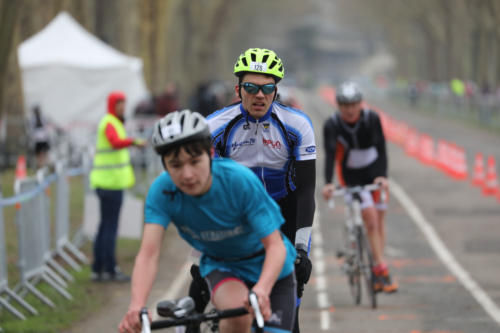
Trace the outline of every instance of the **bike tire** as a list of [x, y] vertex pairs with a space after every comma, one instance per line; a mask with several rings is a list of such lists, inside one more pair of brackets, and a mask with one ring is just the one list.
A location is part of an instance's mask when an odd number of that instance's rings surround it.
[[368, 299], [372, 308], [374, 309], [377, 308], [377, 293], [374, 289], [373, 272], [373, 257], [369, 243], [363, 229], [360, 226], [357, 232], [357, 239], [359, 254], [361, 272], [365, 281], [366, 288]]
[[359, 305], [361, 302], [361, 277], [359, 273], [359, 269], [356, 269], [354, 264], [352, 268], [352, 269], [356, 270], [351, 272], [347, 276], [350, 289], [351, 295], [355, 304], [355, 305]]

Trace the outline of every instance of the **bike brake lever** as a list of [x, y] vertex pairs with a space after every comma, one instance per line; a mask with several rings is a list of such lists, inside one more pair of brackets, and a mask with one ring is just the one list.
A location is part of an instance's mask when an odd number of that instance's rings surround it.
[[259, 307], [257, 295], [253, 291], [249, 291], [249, 302], [253, 308], [258, 328], [263, 328], [264, 326], [264, 320], [261, 312]]

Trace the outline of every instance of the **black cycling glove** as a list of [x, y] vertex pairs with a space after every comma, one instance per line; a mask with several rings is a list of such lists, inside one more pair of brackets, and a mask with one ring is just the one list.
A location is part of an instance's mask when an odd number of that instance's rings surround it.
[[312, 264], [310, 260], [307, 255], [307, 252], [302, 249], [297, 249], [297, 256], [295, 262], [295, 271], [297, 282], [297, 295], [299, 298], [302, 297], [304, 286], [308, 281], [310, 277], [312, 270]]

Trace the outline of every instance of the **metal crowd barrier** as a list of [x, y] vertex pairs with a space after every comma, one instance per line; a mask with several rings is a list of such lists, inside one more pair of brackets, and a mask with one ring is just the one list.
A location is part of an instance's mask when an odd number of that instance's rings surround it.
[[[32, 314], [37, 314], [36, 310], [22, 298], [29, 292], [49, 306], [54, 308], [54, 303], [35, 286], [40, 282], [44, 281], [67, 299], [73, 299], [66, 289], [68, 283], [64, 280], [73, 281], [73, 276], [54, 259], [59, 257], [72, 268], [76, 270], [81, 269], [80, 264], [88, 263], [86, 258], [69, 239], [69, 177], [80, 175], [84, 175], [84, 182], [88, 179], [84, 167], [77, 169], [67, 169], [63, 162], [59, 162], [56, 166], [56, 173], [48, 175], [46, 170], [38, 170], [36, 178], [26, 178], [15, 182], [15, 196], [3, 199], [0, 191], [0, 308], [4, 307], [15, 316], [21, 319], [25, 319], [24, 315], [13, 306], [9, 301], [14, 300]], [[9, 289], [7, 270], [7, 261], [5, 245], [3, 210], [4, 206], [15, 206], [18, 243], [18, 265], [20, 272], [20, 283], [13, 289]], [[56, 183], [54, 239], [51, 238], [50, 185]]]

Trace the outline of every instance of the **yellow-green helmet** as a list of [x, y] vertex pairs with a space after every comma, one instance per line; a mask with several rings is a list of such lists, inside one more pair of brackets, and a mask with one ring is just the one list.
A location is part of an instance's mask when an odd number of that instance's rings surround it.
[[250, 48], [240, 55], [234, 66], [234, 74], [239, 77], [243, 74], [248, 72], [264, 74], [274, 76], [277, 82], [284, 77], [284, 68], [281, 60], [274, 51], [266, 49], [256, 48]]

